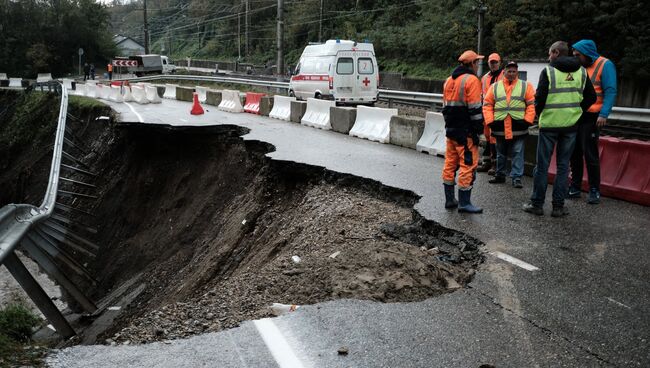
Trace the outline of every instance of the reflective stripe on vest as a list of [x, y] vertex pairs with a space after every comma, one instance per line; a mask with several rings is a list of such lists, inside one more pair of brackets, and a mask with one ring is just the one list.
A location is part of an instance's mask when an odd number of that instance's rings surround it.
[[470, 76], [470, 74], [466, 74], [462, 76], [460, 85], [459, 90], [457, 94], [457, 99], [446, 101], [445, 100], [445, 105], [448, 106], [465, 106], [469, 108], [475, 108], [475, 106], [468, 106], [465, 100], [465, 85], [467, 80]]
[[600, 55], [587, 69], [588, 74], [594, 87], [596, 93], [597, 99], [595, 103], [591, 105], [588, 111], [593, 113], [600, 112], [602, 108], [604, 95], [603, 92], [601, 81], [602, 72], [604, 68], [604, 64], [609, 60], [601, 56]]
[[495, 100], [494, 111], [494, 120], [505, 120], [506, 116], [510, 115], [513, 120], [522, 120], [524, 119], [526, 104], [525, 99], [526, 87], [524, 82], [520, 80], [517, 81], [511, 92], [510, 102], [507, 101], [507, 94], [506, 94], [504, 81], [503, 80], [496, 83], [492, 86]]
[[586, 70], [582, 67], [577, 71], [569, 73], [562, 72], [550, 66], [546, 66], [546, 71], [549, 82], [549, 88], [546, 103], [539, 119], [539, 124], [540, 128], [560, 128], [569, 127], [575, 125], [582, 113], [580, 105], [583, 99], [583, 93], [587, 76]]

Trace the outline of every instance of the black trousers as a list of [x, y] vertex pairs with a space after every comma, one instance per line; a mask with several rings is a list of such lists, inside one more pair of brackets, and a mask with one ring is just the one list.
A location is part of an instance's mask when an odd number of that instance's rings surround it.
[[599, 129], [596, 124], [599, 113], [584, 112], [580, 119], [576, 139], [575, 147], [570, 161], [571, 169], [571, 187], [580, 189], [583, 176], [583, 164], [586, 163], [588, 179], [590, 189], [593, 188], [600, 190], [600, 169], [598, 145], [599, 137]]

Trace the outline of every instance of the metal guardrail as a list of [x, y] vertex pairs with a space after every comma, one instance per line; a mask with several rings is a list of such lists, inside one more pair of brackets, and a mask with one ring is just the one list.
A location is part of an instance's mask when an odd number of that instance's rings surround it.
[[[239, 84], [289, 90], [289, 82], [283, 82], [221, 76], [204, 76], [182, 75], [156, 75], [129, 79], [140, 81], [151, 81], [165, 79], [170, 79], [192, 81], [198, 82], [203, 81]], [[387, 102], [391, 104], [395, 102], [409, 105], [431, 107], [442, 104], [442, 94], [395, 90], [379, 89], [379, 99]], [[614, 107], [609, 119], [630, 122], [650, 123], [650, 109], [619, 107]]]

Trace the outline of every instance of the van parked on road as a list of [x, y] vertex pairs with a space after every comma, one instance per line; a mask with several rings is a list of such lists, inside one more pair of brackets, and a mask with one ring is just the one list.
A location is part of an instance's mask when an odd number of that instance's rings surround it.
[[379, 73], [373, 45], [369, 43], [359, 43], [348, 40], [328, 40], [325, 44], [308, 45], [303, 52], [292, 76], [290, 81], [289, 94], [300, 99], [314, 98], [335, 100], [337, 104], [349, 104], [353, 105], [364, 104], [372, 105], [377, 101], [379, 80]]

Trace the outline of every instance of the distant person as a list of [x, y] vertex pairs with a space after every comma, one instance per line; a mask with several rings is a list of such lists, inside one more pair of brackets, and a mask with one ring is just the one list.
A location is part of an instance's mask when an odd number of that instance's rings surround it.
[[94, 63], [91, 63], [90, 66], [90, 76], [92, 80], [95, 80], [95, 68]]
[[112, 80], [113, 68], [113, 67], [112, 63], [109, 62], [108, 66], [107, 64], [107, 69], [109, 80]]
[[[443, 91], [443, 114], [445, 122], [446, 136], [446, 149], [445, 162], [442, 176], [445, 193], [445, 208], [453, 208], [458, 207], [458, 212], [477, 213], [482, 213], [482, 209], [471, 204], [471, 193], [476, 174], [479, 156], [478, 151], [479, 135], [483, 130], [483, 120], [481, 98], [481, 82], [477, 76], [478, 64], [484, 56], [469, 50], [462, 53], [458, 59], [460, 64], [445, 81]], [[458, 202], [455, 198], [455, 178], [458, 170]]]
[[573, 45], [574, 54], [586, 70], [595, 90], [597, 98], [595, 103], [584, 113], [578, 124], [576, 143], [571, 160], [571, 182], [568, 195], [569, 198], [580, 198], [583, 173], [583, 165], [586, 161], [589, 186], [589, 195], [587, 200], [588, 204], [598, 204], [600, 200], [600, 169], [598, 143], [599, 139], [599, 128], [605, 125], [614, 104], [617, 92], [616, 71], [614, 64], [610, 60], [599, 55], [594, 40], [581, 40]]
[[90, 67], [88, 63], [84, 63], [83, 72], [84, 70], [84, 79], [82, 80], [87, 81], [85, 80], [89, 79], [90, 69]]
[[[479, 172], [486, 172], [490, 175], [495, 175], [495, 169], [497, 153], [496, 150], [496, 139], [491, 135], [490, 128], [486, 125], [484, 128], [484, 133], [486, 140], [486, 144], [483, 153], [483, 158], [481, 163], [476, 170]], [[490, 86], [504, 78], [504, 70], [502, 67], [501, 58], [498, 53], [491, 53], [488, 58], [489, 72], [484, 75], [481, 80], [482, 90], [482, 97], [485, 97]]]
[[543, 207], [547, 189], [548, 169], [554, 149], [556, 150], [556, 161], [557, 171], [553, 187], [552, 202], [553, 207], [551, 216], [560, 217], [569, 214], [563, 203], [568, 192], [568, 180], [569, 162], [576, 140], [577, 123], [581, 116], [596, 100], [596, 94], [586, 71], [575, 58], [568, 56], [568, 44], [563, 41], [557, 41], [550, 46], [549, 53], [550, 64], [541, 72], [536, 95], [536, 111], [539, 116], [539, 132], [537, 152], [537, 164], [534, 170], [533, 191], [530, 202], [523, 206], [524, 211], [537, 215], [543, 215]]
[[535, 90], [532, 84], [518, 79], [518, 66], [516, 62], [512, 61], [505, 66], [505, 78], [495, 83], [488, 89], [483, 101], [483, 113], [486, 124], [491, 131], [492, 136], [496, 138], [497, 159], [495, 177], [488, 183], [506, 183], [506, 165], [509, 155], [512, 159], [512, 166], [510, 174], [512, 181], [512, 186], [516, 188], [524, 188], [521, 179], [524, 173], [524, 148], [529, 126], [533, 124], [535, 116]]

